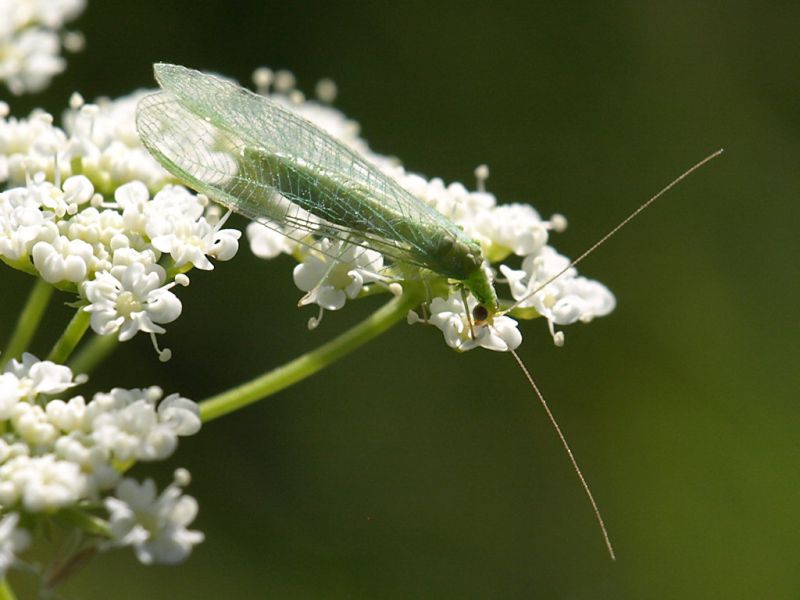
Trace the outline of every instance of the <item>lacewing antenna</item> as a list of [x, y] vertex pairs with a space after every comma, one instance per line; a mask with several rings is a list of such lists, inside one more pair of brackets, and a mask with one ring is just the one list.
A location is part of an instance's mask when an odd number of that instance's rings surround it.
[[[537, 397], [557, 435], [568, 457], [592, 508], [596, 520], [600, 528], [607, 550], [612, 561], [617, 558], [605, 523], [596, 501], [571, 449], [554, 415], [528, 369], [519, 356], [513, 349], [511, 353]], [[618, 232], [637, 216], [651, 205], [659, 198], [695, 171], [723, 153], [723, 149], [719, 149], [685, 171], [648, 200], [642, 204], [618, 224], [564, 268], [517, 302], [504, 312], [508, 312], [547, 286], [586, 258]]]
[[569, 270], [577, 265], [590, 255], [617, 233], [637, 216], [649, 207], [662, 196], [691, 174], [722, 154], [725, 149], [719, 149], [703, 159], [685, 171], [648, 200], [642, 204], [575, 259], [571, 261], [568, 265], [516, 302], [509, 308], [504, 311], [505, 314], [509, 312], [556, 280]]

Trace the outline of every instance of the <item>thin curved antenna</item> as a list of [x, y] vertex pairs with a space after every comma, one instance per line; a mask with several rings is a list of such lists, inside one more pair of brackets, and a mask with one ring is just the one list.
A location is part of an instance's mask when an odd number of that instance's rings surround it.
[[584, 491], [587, 496], [602, 534], [607, 550], [612, 561], [616, 561], [616, 555], [601, 513], [587, 482], [561, 429], [555, 417], [529, 371], [517, 353], [512, 349], [510, 352], [518, 364], [538, 398], [558, 436]]
[[648, 200], [641, 205], [579, 256], [535, 289], [516, 302], [500, 314], [506, 314], [537, 293], [581, 262], [607, 241], [659, 198], [695, 171], [722, 154], [725, 149], [719, 149], [694, 165], [680, 175]]

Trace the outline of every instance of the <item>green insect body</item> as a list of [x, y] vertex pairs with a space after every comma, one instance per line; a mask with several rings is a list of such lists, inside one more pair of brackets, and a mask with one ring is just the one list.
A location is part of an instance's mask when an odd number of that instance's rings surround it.
[[498, 300], [478, 243], [466, 235], [460, 227], [424, 203], [324, 131], [275, 102], [221, 79], [176, 65], [156, 64], [153, 70], [163, 91], [143, 98], [137, 109], [137, 127], [142, 140], [152, 155], [179, 180], [235, 211], [301, 242], [305, 234], [317, 234], [373, 249], [395, 261], [400, 267], [413, 266], [456, 281], [472, 293], [490, 316], [499, 312]]

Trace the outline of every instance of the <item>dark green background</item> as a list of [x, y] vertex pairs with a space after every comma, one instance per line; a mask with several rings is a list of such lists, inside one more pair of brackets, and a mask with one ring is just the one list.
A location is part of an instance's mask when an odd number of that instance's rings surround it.
[[[85, 600], [144, 598], [796, 598], [800, 592], [800, 461], [797, 359], [800, 156], [799, 5], [737, 2], [500, 3], [362, 2], [138, 2], [92, 2], [79, 23], [89, 42], [45, 96], [11, 101], [18, 115], [39, 104], [58, 112], [72, 91], [117, 96], [151, 83], [150, 64], [158, 59], [220, 71], [245, 81], [257, 65], [292, 69], [306, 91], [325, 75], [340, 85], [339, 107], [358, 121], [375, 150], [399, 156], [411, 170], [472, 184], [474, 166], [487, 161], [493, 172], [488, 186], [503, 201], [531, 201], [545, 216], [560, 211], [571, 219], [568, 231], [554, 240], [560, 251], [575, 256], [684, 168], [721, 146], [727, 154], [683, 184], [584, 264], [582, 271], [608, 284], [620, 302], [612, 316], [566, 330], [567, 347], [554, 349], [543, 322], [525, 323], [521, 352], [552, 404], [603, 509], [620, 560], [609, 562], [587, 503], [550, 426], [509, 356], [476, 351], [460, 356], [447, 349], [436, 330], [400, 326], [333, 368], [274, 397], [213, 424], [181, 447], [169, 466], [189, 466], [207, 540], [182, 567], [141, 568], [127, 550], [101, 556], [67, 587], [66, 593]], [[296, 310], [290, 259], [261, 263], [244, 249], [235, 261], [193, 276], [192, 287], [180, 291], [185, 313], [164, 338], [176, 356], [160, 366], [143, 335], [123, 347], [92, 381], [98, 388], [153, 384], [199, 400], [316, 346], [375, 308], [364, 302], [328, 317], [315, 333], [304, 329], [311, 310]], [[30, 281], [5, 269], [0, 333], [6, 335]], [[46, 349], [68, 312], [55, 304], [39, 351]]]

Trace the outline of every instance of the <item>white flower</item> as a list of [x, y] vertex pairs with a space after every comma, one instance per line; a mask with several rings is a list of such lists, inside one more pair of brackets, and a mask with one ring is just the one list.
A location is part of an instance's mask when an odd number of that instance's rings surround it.
[[296, 243], [284, 234], [257, 222], [253, 221], [248, 224], [246, 230], [246, 235], [250, 244], [250, 248], [254, 255], [263, 259], [271, 259], [283, 253], [287, 254], [291, 254], [296, 247]]
[[[542, 221], [539, 215], [529, 204], [509, 204], [495, 207], [486, 212], [476, 224], [476, 228], [482, 238], [486, 239], [491, 244], [505, 250], [505, 254], [512, 252], [518, 256], [524, 256], [538, 252], [546, 243], [548, 239], [548, 224]], [[502, 250], [497, 253], [497, 260], [504, 258]]]
[[556, 324], [565, 325], [580, 321], [589, 321], [594, 317], [609, 314], [615, 306], [614, 296], [607, 288], [598, 282], [577, 276], [575, 268], [570, 268], [553, 281], [545, 283], [569, 266], [569, 259], [557, 253], [551, 247], [545, 247], [540, 254], [526, 257], [522, 265], [522, 270], [514, 270], [504, 266], [499, 267], [508, 281], [514, 299], [521, 300], [520, 307], [533, 307], [541, 314]]
[[[67, 214], [74, 214], [78, 209], [80, 205], [86, 203], [93, 195], [94, 189], [90, 181], [82, 176], [71, 177], [64, 183], [64, 187], [59, 187], [45, 180], [45, 174], [40, 172], [35, 174], [31, 181], [27, 185], [27, 190], [30, 197], [35, 204], [59, 218], [63, 217]], [[55, 148], [51, 151], [56, 152]]]
[[164, 276], [163, 269], [155, 265], [147, 267], [139, 262], [126, 267], [116, 267], [110, 272], [98, 273], [95, 279], [84, 284], [83, 293], [90, 303], [84, 310], [91, 313], [91, 325], [93, 330], [103, 336], [119, 332], [119, 341], [125, 341], [131, 338], [139, 331], [151, 333], [164, 333], [165, 331], [159, 324], [172, 322], [180, 316], [182, 307], [179, 299], [169, 290], [174, 284], [163, 285]]
[[147, 390], [129, 390], [115, 389], [109, 394], [96, 394], [88, 408], [86, 417], [90, 422], [90, 435], [96, 444], [113, 454], [119, 461], [140, 460], [161, 460], [171, 455], [176, 447], [178, 436], [194, 435], [200, 428], [199, 411], [195, 403], [176, 394], [166, 397], [157, 408], [156, 404], [162, 393], [158, 387]]
[[495, 207], [496, 201], [494, 196], [485, 192], [477, 191], [469, 191], [463, 184], [456, 182], [446, 185], [441, 178], [434, 178], [429, 180], [417, 174], [406, 172], [402, 166], [395, 166], [384, 171], [396, 180], [417, 198], [430, 206], [452, 221], [464, 228], [467, 235], [473, 236], [475, 231], [475, 222], [488, 211]]
[[[102, 247], [102, 254], [107, 255], [109, 250], [113, 250], [120, 246], [130, 246], [131, 240], [127, 237], [129, 232], [125, 230], [122, 216], [116, 210], [106, 210], [100, 211], [94, 207], [87, 207], [69, 219], [60, 221], [59, 228], [61, 233], [72, 239], [78, 239], [90, 244], [95, 248]], [[95, 267], [94, 271], [101, 270]]]
[[73, 504], [82, 498], [87, 481], [79, 466], [71, 462], [56, 459], [52, 454], [37, 457], [17, 456], [0, 466], [0, 505], [11, 506], [20, 500], [25, 510], [32, 512], [51, 512]]
[[106, 498], [105, 505], [110, 514], [109, 521], [113, 543], [120, 546], [133, 545], [137, 557], [143, 564], [174, 564], [186, 559], [194, 546], [203, 541], [204, 537], [201, 532], [187, 529], [197, 515], [198, 507], [194, 497], [183, 495], [177, 482], [169, 486], [157, 497], [155, 483], [149, 479], [142, 483], [126, 478], [116, 488], [116, 497]]
[[59, 430], [51, 424], [44, 410], [41, 406], [20, 401], [15, 407], [11, 418], [11, 422], [16, 432], [24, 442], [33, 447], [42, 446], [48, 447], [52, 445], [60, 434]]
[[21, 361], [14, 359], [6, 366], [4, 373], [0, 375], [0, 419], [7, 419], [11, 417], [18, 402], [22, 400], [33, 400], [38, 394], [56, 394], [64, 391], [75, 385], [71, 370], [67, 367], [47, 361], [40, 361], [32, 354], [24, 353]]
[[294, 281], [300, 290], [307, 292], [300, 304], [317, 304], [322, 308], [329, 310], [337, 310], [342, 308], [348, 298], [355, 298], [361, 291], [364, 284], [384, 279], [378, 274], [383, 267], [383, 257], [377, 252], [341, 242], [334, 242], [324, 239], [319, 241], [315, 249], [310, 251], [304, 256], [303, 261], [293, 269]]
[[159, 403], [157, 412], [160, 423], [166, 425], [178, 435], [182, 436], [193, 435], [199, 431], [201, 424], [199, 409], [196, 403], [177, 394], [171, 394], [165, 398]]
[[[33, 112], [28, 119], [0, 118], [0, 180], [7, 180], [13, 185], [25, 186], [31, 174], [42, 173], [51, 174], [54, 169], [54, 157], [60, 149], [66, 148], [67, 138], [63, 131], [53, 126], [53, 119], [51, 115], [40, 110]], [[69, 166], [65, 159], [59, 162], [62, 168]]]
[[25, 455], [25, 456], [30, 455], [30, 448], [25, 443], [18, 441], [10, 442], [5, 439], [0, 438], [0, 464], [4, 463], [12, 458]]
[[42, 212], [37, 198], [32, 194], [28, 188], [13, 188], [0, 193], [0, 256], [4, 257], [13, 261], [20, 261], [28, 256], [34, 243], [40, 240], [53, 242], [58, 235], [58, 229], [54, 221], [54, 214]]
[[0, 522], [0, 578], [4, 578], [8, 570], [17, 560], [17, 554], [23, 551], [29, 546], [31, 538], [30, 534], [25, 530], [17, 527], [19, 519], [19, 513], [13, 512], [5, 515]]
[[51, 423], [62, 431], [68, 433], [74, 431], [79, 431], [84, 430], [84, 422], [87, 412], [87, 406], [85, 400], [82, 396], [76, 396], [66, 401], [56, 399], [52, 400], [46, 404], [45, 409], [48, 419]]
[[18, 95], [28, 92], [38, 92], [45, 88], [49, 83], [53, 75], [57, 74], [64, 70], [66, 62], [58, 55], [61, 45], [58, 35], [52, 31], [36, 28], [23, 31], [13, 39], [0, 44], [0, 53], [3, 57], [0, 67], [0, 79], [4, 80], [13, 94]]
[[117, 484], [121, 477], [120, 473], [111, 462], [111, 453], [106, 449], [96, 445], [90, 437], [79, 433], [73, 433], [59, 438], [54, 445], [54, 453], [59, 458], [78, 465], [87, 476], [87, 483], [84, 492], [85, 496], [94, 499], [98, 492], [102, 490], [108, 490]]
[[237, 230], [231, 229], [218, 230], [204, 219], [193, 221], [186, 219], [176, 221], [164, 218], [157, 220], [152, 220], [148, 223], [147, 232], [150, 237], [153, 247], [162, 252], [170, 254], [178, 268], [189, 263], [202, 270], [213, 270], [213, 264], [208, 260], [207, 255], [212, 256], [220, 260], [228, 260], [234, 256], [238, 248], [238, 240], [242, 233]]
[[9, 418], [18, 402], [26, 395], [21, 389], [19, 379], [11, 373], [4, 373], [0, 375], [0, 419], [4, 420]]
[[[515, 270], [503, 265], [499, 267], [507, 280], [513, 296], [523, 308], [531, 307], [547, 319], [551, 334], [556, 345], [562, 345], [564, 340], [563, 332], [555, 332], [554, 325], [568, 325], [578, 321], [589, 322], [595, 317], [608, 315], [614, 309], [616, 302], [612, 293], [602, 283], [579, 276], [574, 268], [569, 268], [569, 259], [557, 253], [550, 247], [546, 247], [537, 255], [532, 255], [525, 258], [521, 270]], [[555, 280], [550, 281], [555, 275], [559, 275]]]
[[39, 241], [33, 246], [32, 253], [34, 265], [44, 280], [50, 283], [57, 283], [65, 281], [77, 283], [85, 280], [94, 262], [93, 248], [90, 244], [78, 239], [71, 240], [64, 236], [60, 236], [51, 242]]
[[[86, 0], [3, 0], [0, 4], [0, 12], [3, 16], [0, 26], [0, 80], [4, 80], [13, 94], [39, 91], [47, 86], [52, 76], [63, 71], [66, 62], [58, 55], [62, 45], [58, 30], [84, 10]], [[69, 33], [64, 38], [64, 46], [69, 49], [75, 49], [73, 44], [68, 43]]]
[[[477, 323], [473, 321], [471, 328], [461, 295], [453, 294], [446, 300], [442, 298], [434, 298], [429, 305], [430, 316], [428, 321], [442, 331], [446, 342], [450, 347], [458, 351], [465, 351], [478, 347], [496, 351], [506, 351], [515, 349], [520, 345], [522, 339], [515, 320], [506, 316], [495, 316], [484, 322]], [[468, 299], [469, 311], [473, 310], [478, 303], [471, 295]], [[409, 319], [412, 323], [420, 320], [413, 312]]]

